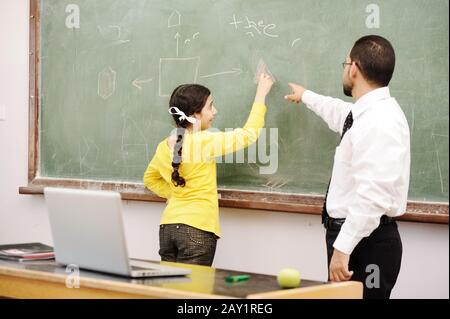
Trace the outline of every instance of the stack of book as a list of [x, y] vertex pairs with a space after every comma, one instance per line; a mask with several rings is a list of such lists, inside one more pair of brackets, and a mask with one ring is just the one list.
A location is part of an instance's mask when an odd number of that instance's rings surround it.
[[10, 260], [19, 262], [23, 262], [41, 260], [47, 260], [54, 259], [54, 252], [53, 247], [39, 243], [23, 243], [25, 244], [20, 244], [0, 245], [0, 259], [6, 260]]

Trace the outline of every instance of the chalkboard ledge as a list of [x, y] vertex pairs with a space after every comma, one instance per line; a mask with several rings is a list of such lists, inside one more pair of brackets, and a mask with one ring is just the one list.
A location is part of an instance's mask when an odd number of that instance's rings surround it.
[[[322, 196], [295, 194], [261, 192], [223, 189], [219, 189], [219, 206], [246, 209], [306, 214], [321, 215], [324, 197]], [[107, 182], [84, 180], [56, 179], [42, 178], [35, 178], [30, 182], [28, 186], [19, 187], [19, 194], [26, 194], [30, 195], [39, 194], [43, 194], [44, 187], [58, 187], [101, 190], [110, 190], [119, 192], [123, 200], [149, 201], [156, 202], [165, 202], [165, 200], [146, 190], [143, 184], [131, 183]], [[407, 207], [407, 212], [396, 220], [423, 223], [445, 224], [449, 224], [448, 203], [417, 202], [409, 201]]]

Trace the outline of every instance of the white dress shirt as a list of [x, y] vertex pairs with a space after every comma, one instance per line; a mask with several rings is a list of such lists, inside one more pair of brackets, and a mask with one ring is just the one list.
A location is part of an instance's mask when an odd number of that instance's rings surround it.
[[349, 255], [361, 239], [370, 235], [379, 225], [381, 216], [385, 215], [395, 217], [404, 214], [406, 210], [410, 171], [410, 133], [408, 124], [404, 114], [396, 100], [390, 96], [389, 87], [383, 87], [372, 91], [364, 95], [354, 104], [348, 103], [338, 99], [322, 96], [310, 91], [305, 91], [302, 97], [303, 102], [326, 122], [330, 129], [341, 134], [347, 114], [352, 110], [353, 120], [353, 125], [346, 133], [340, 144], [336, 149], [332, 174], [327, 200], [327, 210], [330, 217], [346, 219], [334, 244], [334, 248]]

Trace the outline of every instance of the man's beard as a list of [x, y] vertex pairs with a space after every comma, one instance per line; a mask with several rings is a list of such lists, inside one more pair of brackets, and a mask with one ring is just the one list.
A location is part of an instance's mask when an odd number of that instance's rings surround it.
[[344, 84], [343, 85], [343, 92], [346, 96], [351, 97], [352, 97], [352, 92], [353, 86], [348, 85]]

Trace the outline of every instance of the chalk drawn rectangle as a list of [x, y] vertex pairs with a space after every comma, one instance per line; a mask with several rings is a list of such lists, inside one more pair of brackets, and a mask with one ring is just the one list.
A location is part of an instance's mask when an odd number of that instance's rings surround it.
[[200, 57], [192, 57], [190, 58], [161, 58], [159, 68], [159, 96], [163, 97], [167, 97], [171, 95], [172, 91], [179, 85], [189, 83], [196, 83], [197, 81]]

